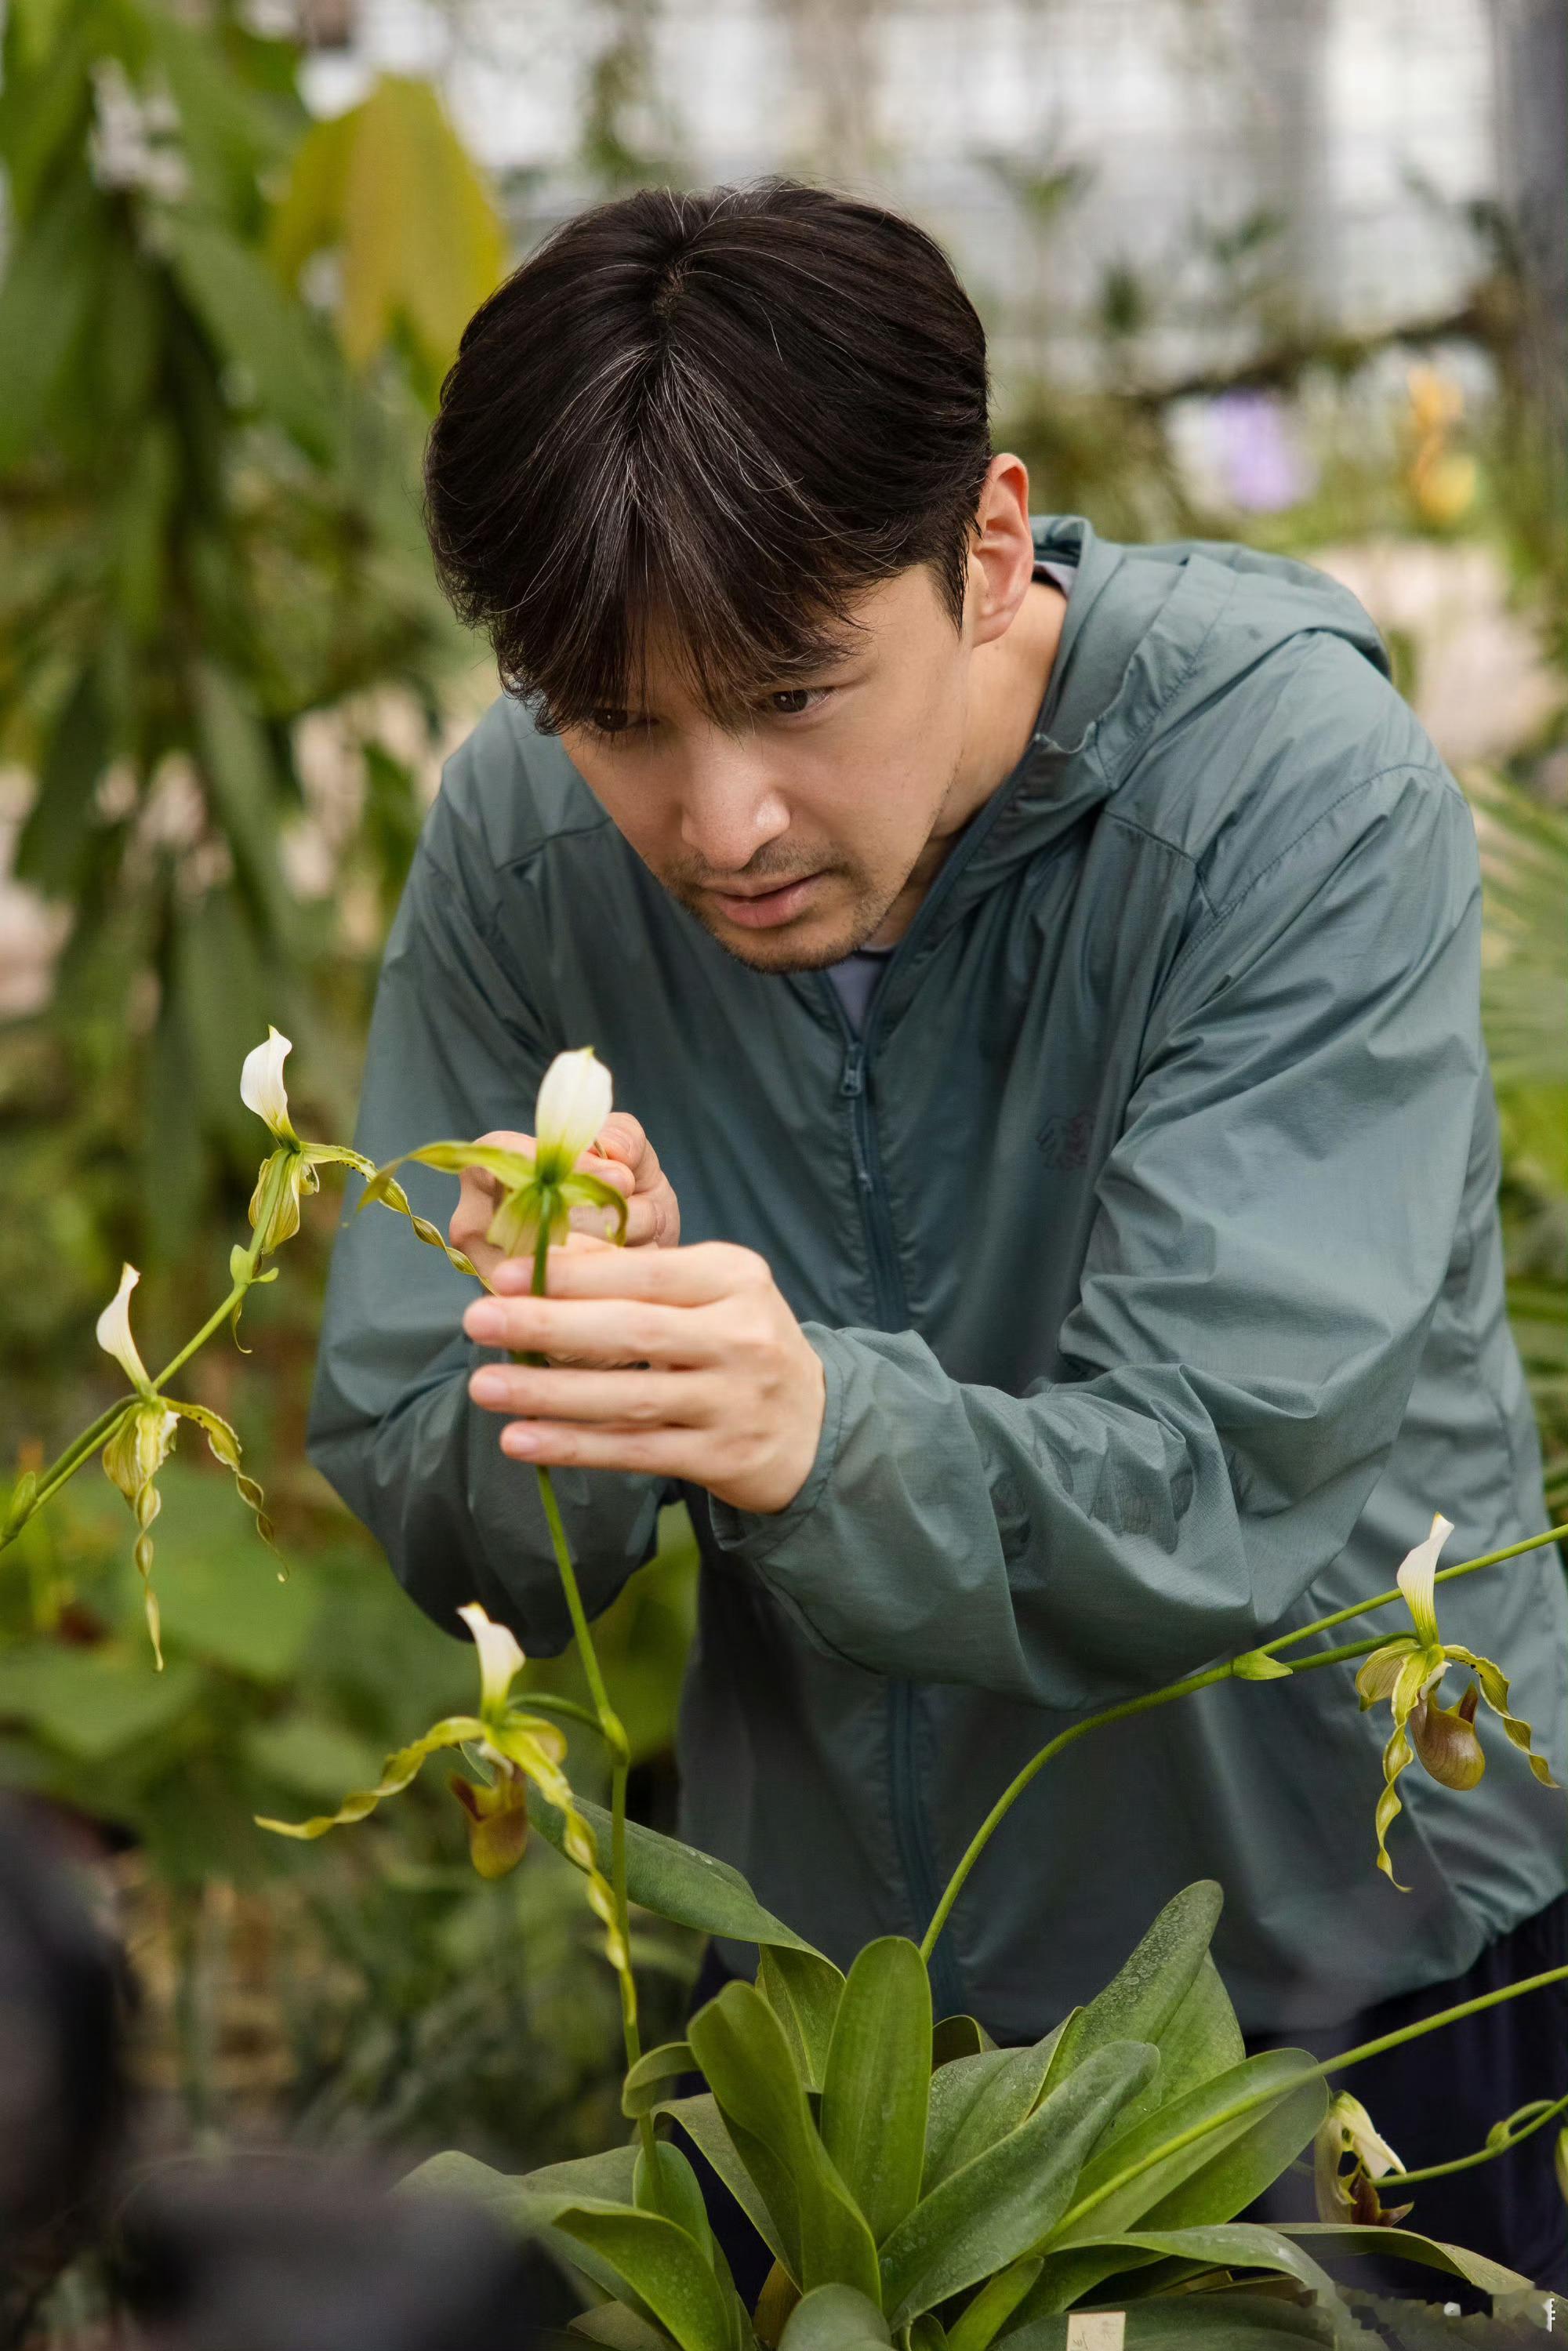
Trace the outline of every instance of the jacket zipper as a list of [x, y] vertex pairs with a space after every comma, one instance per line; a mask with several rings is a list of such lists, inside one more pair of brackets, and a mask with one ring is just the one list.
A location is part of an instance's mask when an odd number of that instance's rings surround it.
[[[879, 1321], [890, 1332], [906, 1327], [908, 1318], [880, 1175], [875, 1134], [866, 1082], [867, 1048], [864, 1039], [852, 1035], [831, 982], [824, 981], [849, 1040], [839, 1090], [849, 1103], [852, 1153]], [[941, 1892], [920, 1790], [916, 1737], [916, 1692], [914, 1684], [889, 1679], [886, 1698], [891, 1810], [895, 1847], [919, 1932], [936, 1907]], [[946, 1941], [939, 1943], [932, 1961], [933, 1991], [939, 2015], [962, 2011], [967, 2000], [962, 1979]]]

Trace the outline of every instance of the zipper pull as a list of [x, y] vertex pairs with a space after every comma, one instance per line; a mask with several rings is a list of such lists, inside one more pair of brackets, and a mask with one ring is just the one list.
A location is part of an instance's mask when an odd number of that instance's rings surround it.
[[841, 1094], [852, 1100], [861, 1095], [863, 1090], [864, 1051], [863, 1044], [858, 1040], [850, 1047], [844, 1064], [841, 1082]]

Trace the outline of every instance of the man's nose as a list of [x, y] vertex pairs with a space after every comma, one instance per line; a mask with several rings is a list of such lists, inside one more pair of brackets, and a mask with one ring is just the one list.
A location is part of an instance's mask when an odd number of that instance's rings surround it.
[[741, 873], [761, 848], [788, 831], [790, 813], [758, 746], [723, 737], [695, 753], [683, 779], [681, 829], [682, 843], [717, 877], [732, 878]]

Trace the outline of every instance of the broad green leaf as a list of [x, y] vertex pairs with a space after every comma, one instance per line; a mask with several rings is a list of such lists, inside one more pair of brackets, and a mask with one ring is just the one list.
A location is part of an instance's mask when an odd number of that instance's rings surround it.
[[695, 2057], [688, 2043], [683, 2041], [664, 2044], [645, 2053], [627, 2073], [622, 2087], [622, 2110], [632, 2120], [658, 2107], [668, 2099], [673, 2085], [682, 2076], [698, 2071]]
[[665, 2101], [658, 2110], [683, 2128], [747, 2216], [779, 2264], [788, 2268], [781, 2233], [759, 2189], [743, 2161], [712, 2094], [705, 2094]]
[[[734, 1940], [784, 1947], [813, 1954], [811, 1946], [758, 1903], [744, 1876], [730, 1865], [677, 1840], [634, 1823], [627, 1823], [628, 1895], [632, 1903], [676, 1923]], [[529, 1813], [544, 1837], [560, 1850], [565, 1831], [560, 1813], [530, 1789]], [[601, 1807], [580, 1799], [577, 1809], [593, 1830], [601, 1852], [610, 1851], [610, 1814]]]
[[946, 2179], [1016, 2127], [1028, 2116], [1040, 2095], [1062, 2027], [1035, 2044], [1019, 2050], [994, 2050], [950, 2062], [932, 2077], [925, 2150], [924, 2192], [928, 2194]]
[[657, 2213], [603, 2203], [564, 2203], [541, 2214], [574, 2241], [588, 2248], [613, 2269], [685, 2351], [730, 2351], [730, 2328], [726, 2299], [706, 2256], [683, 2227]]
[[[1266, 2346], [1289, 2343], [1334, 2346], [1337, 2333], [1331, 2314], [1300, 2306], [1266, 2293], [1227, 2292], [1216, 2294], [1190, 2293], [1132, 2303], [1126, 2309], [1123, 2340], [1128, 2351], [1187, 2351], [1187, 2346], [1201, 2346], [1201, 2351], [1263, 2351]], [[1071, 2319], [1064, 2315], [1034, 2322], [1004, 2338], [1009, 2351], [1067, 2351]]]
[[73, 174], [15, 242], [0, 290], [0, 469], [8, 468], [29, 453], [44, 431], [63, 375], [74, 365], [99, 295], [103, 232], [90, 190]]
[[1313, 2223], [1291, 2225], [1279, 2233], [1299, 2241], [1307, 2253], [1383, 2256], [1402, 2259], [1456, 2275], [1491, 2295], [1530, 2291], [1531, 2281], [1484, 2256], [1402, 2228], [1369, 2228]]
[[569, 2199], [576, 2196], [631, 2204], [638, 2150], [629, 2146], [547, 2167], [525, 2175], [507, 2175], [462, 2152], [449, 2149], [426, 2159], [399, 2183], [399, 2189], [457, 2194], [490, 2207], [501, 2220], [515, 2221], [527, 2196]]
[[172, 1659], [162, 1675], [152, 1672], [142, 1650], [132, 1656], [108, 1643], [86, 1649], [31, 1639], [0, 1654], [0, 1720], [21, 1721], [65, 1754], [82, 1762], [98, 1763], [151, 1740], [200, 1706], [204, 1695], [203, 1677], [193, 1664]]
[[276, 940], [288, 940], [294, 926], [293, 910], [285, 892], [277, 850], [277, 821], [282, 788], [277, 766], [266, 732], [243, 687], [230, 674], [212, 662], [203, 662], [193, 673], [195, 735], [203, 778], [235, 858], [237, 875], [265, 932]]
[[942, 2323], [934, 2312], [927, 2312], [916, 2318], [910, 2326], [908, 2337], [911, 2351], [947, 2351], [947, 2335]]
[[1018, 2261], [993, 2275], [975, 2294], [948, 2333], [949, 2351], [986, 2351], [1036, 2283], [1043, 2265], [1040, 2256]]
[[667, 2351], [672, 2337], [620, 2301], [611, 2300], [580, 2314], [569, 2323], [566, 2340], [574, 2335], [605, 2346], [605, 2351]]
[[994, 2049], [997, 2044], [976, 2019], [963, 2013], [942, 2019], [933, 2030], [932, 2066], [933, 2073], [958, 2058]]
[[[1068, 2019], [1051, 2069], [1049, 2086], [1055, 2087], [1093, 2050], [1114, 2041], [1134, 2040], [1162, 2047], [1162, 2036], [1178, 2012], [1202, 1967], [1222, 1907], [1222, 1891], [1215, 1881], [1199, 1881], [1178, 1893], [1164, 1908], [1117, 1974], [1090, 2002]], [[1150, 2086], [1161, 2104], [1166, 2101], [1159, 2080]]]
[[20, 834], [16, 859], [16, 873], [50, 896], [75, 894], [91, 828], [93, 793], [111, 752], [110, 737], [96, 667], [81, 671], [50, 732], [41, 761], [37, 795]]
[[821, 2091], [844, 1978], [833, 1963], [815, 1953], [778, 1947], [763, 1947], [759, 1954], [756, 1985], [779, 2019], [790, 2043], [807, 2089]]
[[865, 1946], [854, 1959], [841, 1997], [823, 2082], [820, 2128], [823, 2145], [879, 2245], [908, 2214], [920, 2194], [929, 2087], [932, 2021], [928, 1972], [915, 1943], [890, 1936]]
[[785, 2324], [778, 2351], [862, 2351], [866, 2345], [890, 2346], [893, 2337], [879, 2305], [852, 2286], [827, 2283], [803, 2295]]
[[1155, 2052], [1145, 2044], [1123, 2043], [1095, 2052], [1021, 2126], [948, 2178], [919, 2204], [882, 2249], [883, 2303], [894, 2327], [1040, 2248], [1068, 2206], [1086, 2158], [1118, 2109], [1145, 2085], [1158, 2062]]
[[804, 2294], [822, 2283], [847, 2283], [877, 2299], [877, 2252], [868, 2227], [831, 2162], [812, 2121], [784, 2032], [764, 2000], [749, 1983], [734, 1982], [696, 2013], [688, 2023], [688, 2036], [739, 2154], [768, 2204], [784, 2244], [787, 2266]]
[[633, 2203], [642, 2210], [659, 2212], [685, 2230], [712, 2264], [713, 2239], [699, 2183], [688, 2159], [677, 2147], [664, 2142], [655, 2142], [657, 2178], [653, 2177], [644, 2152], [639, 2151], [633, 2179]]
[[1228, 2221], [1270, 2183], [1311, 2139], [1327, 2107], [1327, 2088], [1304, 2051], [1281, 2050], [1260, 2053], [1147, 2116], [1132, 2130], [1102, 2149], [1085, 2168], [1071, 2208], [1050, 2241], [1052, 2253], [1134, 2228], [1170, 2228]]
[[1244, 2062], [1247, 2051], [1233, 2006], [1211, 1957], [1206, 1953], [1189, 1991], [1158, 2036], [1162, 2064], [1155, 2086], [1160, 2105], [1166, 2105]]
[[[1082, 2271], [1071, 2271], [1078, 2256], [1065, 2256], [1053, 2266], [1055, 2277], [1043, 2278], [1028, 2301], [1030, 2319], [1070, 2309], [1102, 2282], [1151, 2261], [1181, 2261], [1228, 2272], [1259, 2269], [1287, 2275], [1311, 2291], [1331, 2308], [1339, 2307], [1339, 2291], [1329, 2274], [1283, 2231], [1258, 2224], [1234, 2222], [1184, 2230], [1138, 2231], [1099, 2239], [1086, 2248]], [[1010, 2345], [1020, 2343], [1027, 2326], [1009, 2338]]]

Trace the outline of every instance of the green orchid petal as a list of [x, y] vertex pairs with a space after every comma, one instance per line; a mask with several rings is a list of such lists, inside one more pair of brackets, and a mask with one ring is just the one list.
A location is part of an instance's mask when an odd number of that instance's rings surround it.
[[580, 1172], [567, 1176], [557, 1187], [559, 1196], [568, 1207], [592, 1206], [612, 1211], [616, 1220], [613, 1238], [617, 1244], [623, 1242], [627, 1225], [628, 1207], [626, 1198], [618, 1189], [590, 1175]]
[[1362, 1711], [1383, 1699], [1391, 1698], [1406, 1660], [1418, 1649], [1412, 1636], [1401, 1635], [1367, 1657], [1354, 1677]]
[[365, 1819], [382, 1801], [408, 1788], [428, 1757], [444, 1749], [461, 1748], [466, 1740], [485, 1739], [485, 1727], [476, 1717], [455, 1716], [438, 1722], [422, 1739], [387, 1757], [381, 1779], [373, 1789], [350, 1792], [335, 1814], [318, 1816], [301, 1823], [288, 1823], [256, 1815], [257, 1825], [273, 1833], [296, 1839], [315, 1840], [337, 1826], [352, 1824]]
[[1533, 1774], [1543, 1786], [1556, 1786], [1545, 1760], [1531, 1750], [1531, 1726], [1511, 1712], [1509, 1706], [1510, 1682], [1496, 1664], [1458, 1645], [1449, 1645], [1445, 1655], [1453, 1661], [1472, 1667], [1487, 1704], [1500, 1719], [1510, 1740], [1526, 1754]]
[[177, 1413], [160, 1399], [134, 1403], [117, 1422], [103, 1447], [101, 1458], [105, 1472], [125, 1498], [135, 1516], [138, 1531], [134, 1552], [135, 1566], [142, 1583], [145, 1616], [158, 1670], [162, 1670], [160, 1611], [152, 1583], [153, 1551], [151, 1528], [162, 1506], [154, 1480], [172, 1447], [177, 1426]]
[[250, 1224], [259, 1238], [259, 1255], [269, 1255], [298, 1233], [300, 1227], [300, 1199], [304, 1189], [316, 1190], [318, 1181], [307, 1165], [299, 1145], [287, 1143], [262, 1163], [247, 1211]]
[[312, 1165], [329, 1164], [350, 1165], [369, 1177], [376, 1174], [374, 1163], [367, 1156], [347, 1146], [310, 1143], [302, 1144], [302, 1154], [307, 1162]]
[[[243, 1471], [240, 1465], [241, 1445], [235, 1429], [221, 1416], [206, 1407], [187, 1402], [172, 1401], [170, 1407], [172, 1413], [203, 1428], [214, 1457], [233, 1474], [240, 1499], [252, 1510], [259, 1537], [276, 1554], [275, 1530], [266, 1509], [262, 1487]], [[286, 1580], [280, 1567], [279, 1580]]]
[[510, 1181], [518, 1181], [519, 1171], [531, 1172], [531, 1164], [517, 1155], [489, 1146], [441, 1142], [395, 1158], [378, 1169], [371, 1169], [356, 1213], [371, 1204], [380, 1204], [407, 1217], [421, 1240], [442, 1250], [455, 1269], [475, 1280], [481, 1279], [467, 1255], [453, 1248], [436, 1226], [413, 1210], [402, 1187], [394, 1180], [395, 1169], [412, 1160], [434, 1166], [444, 1172], [460, 1172], [465, 1165], [481, 1165]]
[[1377, 1844], [1377, 1865], [1399, 1891], [1410, 1890], [1396, 1878], [1386, 1847], [1387, 1832], [1403, 1809], [1395, 1783], [1413, 1759], [1413, 1750], [1403, 1722], [1395, 1730], [1384, 1750], [1383, 1762], [1385, 1784], [1376, 1807], [1375, 1824]]
[[503, 1195], [486, 1230], [486, 1240], [508, 1258], [533, 1254], [541, 1221], [548, 1223], [551, 1242], [564, 1238], [568, 1225], [567, 1211], [559, 1192], [550, 1186], [539, 1184], [531, 1176], [525, 1183]]

